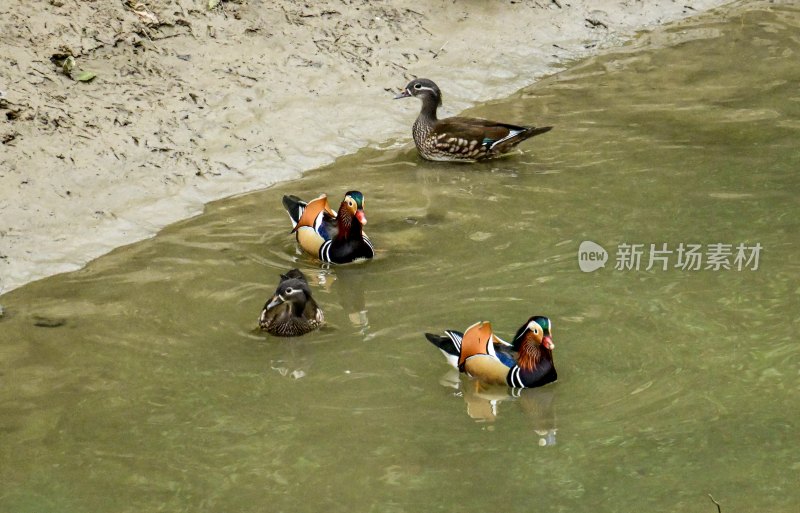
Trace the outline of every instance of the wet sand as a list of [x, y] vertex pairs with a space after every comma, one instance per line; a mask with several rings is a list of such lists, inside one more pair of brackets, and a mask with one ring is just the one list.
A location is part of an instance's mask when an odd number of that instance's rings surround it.
[[[419, 109], [418, 101], [391, 102], [392, 95], [414, 75], [434, 79], [444, 91], [444, 115], [453, 115], [475, 103], [508, 94], [562, 68], [567, 62], [626, 42], [639, 30], [694, 15], [728, 2], [716, 0], [638, 2], [633, 0], [478, 2], [444, 2], [428, 5], [412, 2], [326, 1], [307, 3], [290, 0], [263, 1], [165, 0], [85, 3], [77, 0], [9, 1], [0, 6], [0, 102], [0, 294], [45, 276], [76, 269], [113, 248], [154, 235], [162, 226], [201, 212], [205, 202], [257, 189], [292, 178], [364, 146], [383, 147], [410, 143], [410, 127]], [[503, 121], [547, 125], [548, 113], [543, 110]], [[331, 185], [331, 191], [357, 187], [357, 171]], [[265, 216], [275, 209], [265, 205]]]

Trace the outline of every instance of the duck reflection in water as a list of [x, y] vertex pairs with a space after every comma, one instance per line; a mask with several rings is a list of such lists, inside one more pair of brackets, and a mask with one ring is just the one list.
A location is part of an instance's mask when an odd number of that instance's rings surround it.
[[521, 410], [529, 421], [533, 432], [538, 438], [537, 442], [539, 446], [556, 446], [557, 424], [555, 402], [556, 388], [542, 388], [528, 389], [512, 388], [496, 385], [488, 385], [482, 382], [462, 376], [456, 369], [450, 369], [440, 380], [440, 385], [457, 390], [454, 394], [462, 397], [466, 405], [466, 411], [469, 417], [479, 422], [493, 423], [501, 414], [500, 403], [507, 402], [506, 408], [511, 408], [512, 403], [518, 405]]
[[353, 326], [359, 330], [360, 334], [367, 336], [370, 328], [364, 289], [365, 278], [363, 268], [358, 264], [353, 267], [333, 266], [324, 263], [319, 270], [310, 277], [311, 281], [319, 288], [333, 295], [335, 302], [339, 304]]
[[336, 283], [334, 287], [334, 292], [339, 304], [347, 315], [353, 327], [357, 328], [360, 334], [366, 337], [369, 335], [370, 327], [366, 299], [364, 291], [366, 287], [368, 275], [361, 266], [339, 267], [335, 268], [336, 274]]

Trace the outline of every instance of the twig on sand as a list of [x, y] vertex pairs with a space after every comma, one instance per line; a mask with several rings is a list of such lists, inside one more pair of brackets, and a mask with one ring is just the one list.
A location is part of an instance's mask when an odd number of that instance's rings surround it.
[[407, 68], [399, 64], [392, 61], [390, 61], [390, 64], [405, 71], [407, 71]]
[[601, 28], [608, 29], [608, 26], [603, 22], [597, 19], [590, 18], [586, 18], [585, 21], [590, 24], [592, 28], [603, 27]]
[[442, 45], [438, 51], [434, 52], [433, 51], [433, 55], [432, 59], [436, 59], [439, 55], [444, 49], [445, 47], [449, 42], [449, 40]]
[[151, 37], [148, 35], [151, 41], [156, 41], [173, 38], [183, 36], [188, 34], [184, 33], [173, 33], [175, 34], [171, 34], [159, 37]]
[[713, 496], [709, 493], [708, 495], [712, 502], [716, 505], [718, 512], [719, 513], [721, 513], [721, 507], [719, 503], [715, 500]]

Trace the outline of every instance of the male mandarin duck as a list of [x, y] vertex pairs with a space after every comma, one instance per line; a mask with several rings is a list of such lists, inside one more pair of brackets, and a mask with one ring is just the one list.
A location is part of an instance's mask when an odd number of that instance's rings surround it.
[[422, 102], [421, 111], [413, 126], [412, 132], [414, 141], [420, 155], [426, 159], [436, 161], [459, 161], [466, 162], [484, 160], [503, 155], [515, 148], [517, 144], [531, 137], [550, 131], [552, 127], [517, 126], [478, 118], [452, 117], [439, 120], [436, 115], [437, 109], [442, 104], [442, 95], [437, 85], [429, 79], [414, 79], [394, 99], [406, 98], [413, 96], [420, 98]]
[[325, 262], [334, 263], [344, 263], [373, 258], [374, 249], [370, 240], [362, 230], [367, 221], [364, 211], [364, 195], [358, 191], [348, 191], [345, 196], [336, 214], [330, 207], [325, 194], [307, 203], [295, 196], [289, 195], [283, 197], [283, 204], [291, 219], [298, 243], [307, 252]]
[[265, 305], [259, 317], [259, 325], [261, 329], [277, 336], [299, 336], [314, 330], [321, 326], [324, 322], [324, 315], [313, 298], [305, 276], [299, 269], [293, 269], [281, 276], [281, 280], [274, 294]]
[[480, 322], [472, 325], [463, 333], [446, 329], [444, 336], [425, 333], [427, 339], [441, 350], [447, 358], [449, 363], [465, 373], [487, 384], [503, 384], [516, 388], [534, 388], [556, 381], [557, 376], [552, 353], [554, 346], [551, 336], [552, 324], [548, 317], [534, 316], [520, 327], [511, 344], [494, 335], [490, 322]]

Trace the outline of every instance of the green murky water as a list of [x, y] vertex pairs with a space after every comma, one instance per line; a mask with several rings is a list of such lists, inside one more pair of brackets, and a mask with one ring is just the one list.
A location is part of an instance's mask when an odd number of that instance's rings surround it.
[[[489, 164], [466, 166], [420, 162], [413, 150], [360, 152], [294, 183], [210, 205], [206, 214], [170, 227], [153, 240], [118, 250], [80, 271], [44, 280], [1, 297], [7, 312], [0, 326], [0, 512], [285, 511], [583, 511], [714, 512], [710, 492], [726, 512], [796, 512], [800, 500], [799, 312], [800, 8], [788, 4], [736, 9], [725, 20], [710, 16], [644, 37], [653, 42], [584, 62], [508, 99], [474, 109], [471, 114], [509, 120], [553, 123], [557, 129], [527, 145], [523, 154]], [[511, 397], [503, 389], [484, 392], [452, 375], [421, 332], [489, 320], [506, 336], [533, 313], [553, 318], [559, 383]], [[365, 192], [370, 236], [382, 252], [368, 264], [325, 269], [296, 252], [279, 199], [287, 191], [309, 198], [326, 190], [335, 201], [350, 187]], [[283, 272], [294, 265], [307, 272], [330, 325], [326, 330], [294, 340], [275, 339], [253, 331], [260, 308]], [[700, 243], [705, 266], [715, 243], [733, 244], [729, 270], [677, 268], [679, 244]], [[609, 252], [607, 267], [585, 274], [578, 267], [578, 246], [583, 240], [594, 240]], [[614, 270], [625, 244], [645, 244], [639, 269]], [[737, 270], [736, 245], [762, 246], [758, 259]], [[649, 271], [650, 243], [676, 251]]]

